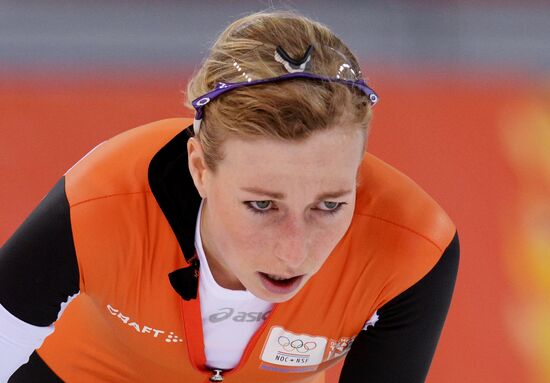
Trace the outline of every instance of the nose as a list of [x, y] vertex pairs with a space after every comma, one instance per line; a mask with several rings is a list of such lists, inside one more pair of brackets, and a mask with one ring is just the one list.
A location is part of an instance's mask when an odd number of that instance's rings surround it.
[[308, 255], [308, 246], [307, 229], [304, 221], [302, 220], [294, 218], [293, 219], [289, 219], [281, 225], [280, 237], [276, 239], [277, 241], [277, 247], [276, 256], [290, 269], [298, 269], [304, 262]]

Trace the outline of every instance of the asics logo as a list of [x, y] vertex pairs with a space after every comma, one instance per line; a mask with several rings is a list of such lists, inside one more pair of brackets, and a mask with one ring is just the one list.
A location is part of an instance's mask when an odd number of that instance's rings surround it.
[[264, 321], [269, 315], [272, 311], [263, 312], [247, 312], [241, 311], [235, 312], [234, 308], [220, 308], [216, 313], [209, 315], [208, 320], [213, 323], [217, 323], [222, 321], [231, 319], [236, 322], [257, 322]]

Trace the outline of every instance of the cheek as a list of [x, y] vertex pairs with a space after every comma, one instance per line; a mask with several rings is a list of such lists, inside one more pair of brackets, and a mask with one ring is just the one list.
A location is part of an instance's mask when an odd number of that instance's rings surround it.
[[346, 233], [351, 223], [353, 216], [353, 205], [350, 210], [342, 213], [341, 217], [333, 222], [323, 226], [321, 230], [317, 234], [315, 242], [317, 244], [315, 253], [318, 260], [324, 261], [330, 254]]
[[255, 216], [247, 217], [247, 212], [243, 212], [245, 213], [235, 218], [238, 222], [227, 232], [227, 236], [230, 243], [231, 257], [235, 263], [256, 269], [257, 268], [264, 268], [272, 262], [277, 259], [277, 255], [281, 250], [281, 237], [278, 232], [277, 229], [267, 223], [263, 222]]
[[338, 242], [341, 237], [340, 233], [338, 233], [333, 230], [330, 232], [325, 232], [320, 236], [316, 240], [312, 250], [312, 255], [313, 261], [317, 264], [323, 263], [328, 257]]
[[221, 237], [217, 239], [221, 249], [225, 252], [225, 256], [232, 259], [232, 262], [241, 263], [249, 263], [249, 258], [252, 258], [252, 254], [259, 253], [258, 249], [262, 247], [262, 242], [258, 227], [247, 215], [245, 208], [234, 203], [224, 205], [224, 208], [217, 210], [219, 219], [217, 220], [218, 232]]

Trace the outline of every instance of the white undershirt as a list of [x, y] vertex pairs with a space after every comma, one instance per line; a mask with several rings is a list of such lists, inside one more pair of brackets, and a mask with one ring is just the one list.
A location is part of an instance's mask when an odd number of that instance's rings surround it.
[[[32, 352], [40, 347], [46, 337], [50, 335], [54, 330], [54, 325], [43, 327], [31, 325], [19, 319], [13, 315], [0, 304], [0, 382], [7, 382], [9, 377], [22, 365], [27, 363]], [[67, 306], [78, 294], [68, 297], [67, 301], [62, 303], [58, 315], [58, 320]]]
[[195, 235], [195, 246], [200, 263], [199, 292], [202, 317], [206, 363], [208, 367], [226, 370], [234, 368], [239, 362], [250, 339], [269, 314], [274, 304], [258, 298], [246, 290], [232, 290], [221, 287], [214, 279], [210, 270], [204, 251], [200, 232], [201, 216], [204, 200], [200, 207], [197, 220]]

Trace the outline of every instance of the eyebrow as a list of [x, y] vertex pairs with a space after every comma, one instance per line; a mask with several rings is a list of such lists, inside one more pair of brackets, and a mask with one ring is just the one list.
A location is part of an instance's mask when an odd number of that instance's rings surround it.
[[[287, 196], [283, 193], [270, 191], [259, 188], [253, 187], [242, 187], [241, 190], [255, 194], [268, 197], [272, 199], [276, 199], [281, 200]], [[322, 193], [316, 196], [316, 200], [322, 200], [333, 199], [341, 197], [348, 194], [352, 193], [352, 190], [345, 189], [339, 190], [331, 192]]]

